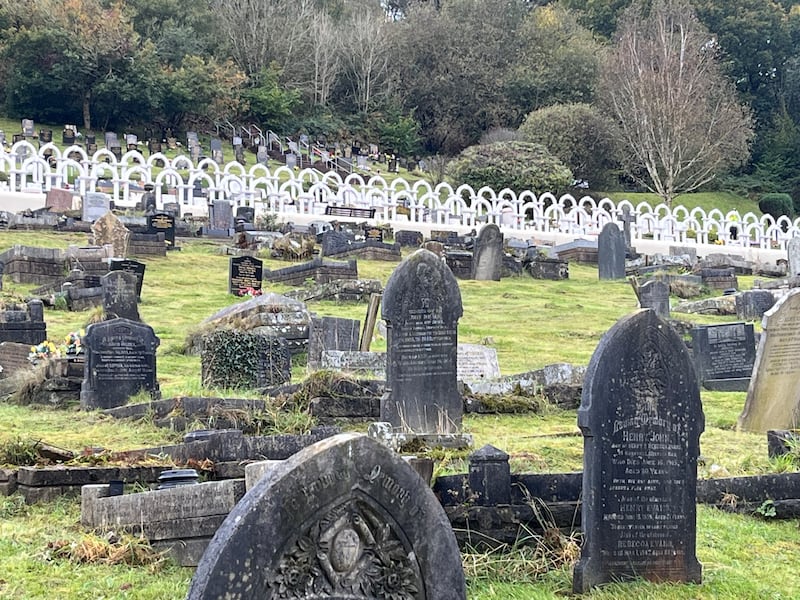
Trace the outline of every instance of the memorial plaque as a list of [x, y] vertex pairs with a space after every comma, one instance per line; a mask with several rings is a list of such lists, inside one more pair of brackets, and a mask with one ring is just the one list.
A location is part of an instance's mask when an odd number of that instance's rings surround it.
[[241, 600], [313, 599], [320, 600], [466, 600], [466, 586], [458, 546], [447, 516], [428, 485], [401, 457], [372, 439], [358, 434], [340, 434], [311, 445], [272, 468], [267, 476], [262, 477], [229, 514], [206, 549], [193, 578], [186, 600], [208, 600], [226, 598]]
[[768, 290], [744, 290], [735, 296], [737, 318], [746, 321], [750, 321], [761, 320], [764, 314], [775, 305], [776, 299], [772, 292]]
[[771, 429], [795, 429], [800, 427], [800, 395], [797, 390], [800, 376], [800, 288], [795, 288], [777, 302], [773, 308], [766, 312], [762, 321], [762, 332], [757, 349], [755, 363], [744, 409], [739, 419], [739, 427], [744, 430], [763, 433]]
[[582, 521], [584, 540], [581, 557], [573, 572], [573, 591], [582, 594], [598, 584], [640, 577], [653, 581], [701, 582], [701, 566], [696, 557], [696, 480], [699, 437], [705, 427], [697, 380], [687, 350], [678, 334], [651, 310], [641, 310], [622, 319], [604, 335], [592, 358], [586, 374], [578, 420], [584, 439], [584, 459]]
[[457, 351], [457, 377], [459, 381], [471, 382], [497, 378], [500, 377], [500, 369], [496, 350], [487, 346], [472, 344], [458, 344]]
[[233, 257], [230, 259], [229, 276], [229, 292], [234, 295], [241, 296], [247, 293], [248, 288], [258, 292], [262, 289], [263, 267], [263, 261], [253, 257], [245, 256]]
[[175, 248], [175, 235], [176, 227], [174, 215], [166, 212], [161, 212], [150, 215], [147, 215], [147, 221], [148, 233], [163, 233], [169, 248]]
[[626, 242], [623, 232], [613, 223], [607, 223], [602, 230], [598, 238], [598, 261], [599, 279], [603, 280], [624, 279], [626, 274], [625, 272]]
[[92, 222], [100, 218], [110, 210], [110, 197], [106, 194], [98, 192], [87, 192], [83, 198], [82, 209], [82, 220]]
[[80, 396], [82, 409], [109, 408], [124, 405], [130, 397], [145, 389], [156, 399], [160, 393], [156, 378], [156, 349], [160, 342], [152, 328], [144, 324], [122, 318], [89, 325], [82, 341], [86, 352], [84, 378]]
[[692, 331], [692, 342], [694, 361], [699, 380], [703, 386], [712, 389], [726, 391], [746, 391], [755, 361], [755, 341], [753, 325], [744, 323], [726, 324], [695, 327]]
[[475, 243], [473, 251], [472, 269], [471, 273], [472, 279], [500, 281], [501, 277], [502, 263], [504, 254], [503, 249], [503, 235], [497, 225], [489, 224], [482, 228]]
[[137, 288], [138, 284], [138, 276], [134, 273], [123, 271], [111, 271], [100, 278], [103, 291], [103, 304], [106, 315], [113, 318], [123, 318], [133, 321], [139, 321]]
[[447, 266], [433, 253], [421, 248], [397, 266], [387, 282], [382, 301], [382, 316], [387, 324], [387, 390], [381, 401], [381, 419], [404, 431], [424, 434], [460, 432], [463, 410], [462, 401], [457, 389], [457, 325], [463, 311], [460, 292], [455, 278]]
[[137, 297], [140, 301], [144, 275], [146, 268], [146, 264], [135, 260], [125, 258], [127, 259], [113, 259], [110, 261], [109, 268], [110, 271], [123, 271], [134, 274], [137, 277], [136, 290]]
[[383, 243], [383, 230], [377, 227], [366, 227], [364, 230], [364, 236], [366, 241]]
[[670, 314], [670, 304], [669, 300], [670, 294], [670, 288], [668, 284], [662, 281], [655, 280], [644, 283], [639, 289], [640, 308], [652, 308], [660, 318], [669, 318]]

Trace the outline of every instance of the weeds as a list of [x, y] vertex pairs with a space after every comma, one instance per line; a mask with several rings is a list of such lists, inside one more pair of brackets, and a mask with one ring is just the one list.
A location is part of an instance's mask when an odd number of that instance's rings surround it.
[[10, 519], [16, 517], [25, 517], [28, 513], [28, 507], [25, 502], [24, 497], [18, 494], [13, 494], [13, 495], [0, 498], [0, 519]]
[[48, 561], [60, 559], [65, 559], [78, 564], [97, 564], [112, 565], [123, 564], [129, 566], [144, 566], [159, 567], [165, 560], [165, 555], [154, 550], [149, 544], [145, 538], [109, 531], [101, 535], [93, 533], [85, 535], [78, 541], [58, 540], [49, 542], [43, 554], [43, 558]]
[[39, 442], [19, 437], [0, 443], [0, 464], [19, 466], [33, 466], [37, 464], [40, 458], [38, 451]]

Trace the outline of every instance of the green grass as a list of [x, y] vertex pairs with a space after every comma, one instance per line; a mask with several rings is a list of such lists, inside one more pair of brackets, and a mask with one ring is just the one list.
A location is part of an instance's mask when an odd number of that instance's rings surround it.
[[[465, 313], [459, 324], [459, 341], [470, 343], [486, 343], [497, 349], [503, 374], [523, 372], [558, 362], [587, 364], [602, 334], [622, 316], [637, 308], [633, 291], [627, 283], [598, 281], [596, 268], [571, 264], [569, 280], [557, 282], [518, 278], [495, 282], [459, 281]], [[0, 499], [0, 598], [183, 599], [193, 572], [165, 562], [144, 567], [78, 563], [53, 556], [48, 546], [65, 540], [78, 543], [88, 535], [79, 527], [79, 501], [66, 500], [30, 507], [20, 505], [18, 496]], [[586, 596], [593, 599], [707, 599], [790, 598], [800, 596], [800, 579], [795, 576], [800, 554], [796, 522], [768, 522], [748, 516], [729, 515], [701, 505], [698, 511], [698, 556], [705, 566], [702, 586], [637, 583], [607, 586]], [[181, 240], [182, 250], [161, 258], [148, 258], [140, 311], [144, 321], [153, 326], [161, 341], [158, 353], [158, 375], [163, 395], [254, 395], [201, 388], [199, 357], [183, 355], [185, 336], [204, 319], [237, 299], [227, 293], [228, 257], [218, 253], [219, 244], [205, 240]], [[551, 410], [542, 415], [467, 415], [463, 424], [478, 446], [490, 443], [508, 452], [514, 472], [564, 472], [581, 470], [583, 441], [577, 430], [575, 411]], [[95, 413], [16, 406], [0, 402], [0, 444], [19, 439], [40, 440], [76, 451], [92, 445], [116, 451], [174, 442], [180, 436], [147, 423], [121, 423]], [[700, 477], [762, 473], [783, 469], [767, 458], [765, 436], [734, 431], [736, 420], [744, 404], [745, 393], [702, 392], [707, 427], [701, 438]], [[513, 555], [498, 558], [499, 566], [470, 571], [469, 596], [470, 600], [561, 598], [572, 588], [569, 567], [556, 568], [543, 575], [535, 569], [526, 570], [524, 557]], [[4, 232], [0, 238], [0, 251], [14, 244], [59, 247], [85, 242], [84, 236], [26, 232]], [[85, 325], [88, 314], [46, 309], [49, 338], [56, 340]], [[308, 306], [318, 314], [364, 319], [367, 305], [316, 301]], [[441, 453], [437, 473], [465, 472], [466, 451]], [[395, 264], [359, 260], [359, 275], [386, 281]], [[675, 315], [695, 323], [728, 323], [733, 317]], [[4, 289], [24, 296], [33, 286], [13, 285], [6, 276]], [[266, 258], [266, 267], [277, 268], [286, 264]], [[752, 286], [752, 278], [742, 277], [739, 282], [744, 289]], [[377, 338], [374, 349], [385, 349], [385, 340]], [[286, 286], [268, 286], [270, 291], [285, 292]], [[510, 560], [515, 570], [503, 569]]]
[[[725, 214], [733, 210], [739, 211], [741, 216], [751, 211], [758, 216], [762, 214], [756, 201], [728, 192], [700, 192], [696, 193], [678, 195], [673, 202], [673, 207], [683, 206], [690, 211], [698, 206], [704, 208], [707, 212], [711, 208], [717, 208]], [[663, 201], [655, 194], [649, 193], [614, 192], [603, 192], [598, 194], [599, 197], [607, 197], [616, 202], [623, 200], [629, 200], [634, 206], [643, 201], [654, 207]]]

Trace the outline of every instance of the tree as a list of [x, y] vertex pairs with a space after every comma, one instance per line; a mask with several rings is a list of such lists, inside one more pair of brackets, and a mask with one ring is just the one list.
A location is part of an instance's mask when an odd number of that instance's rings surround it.
[[448, 174], [456, 184], [466, 183], [476, 189], [485, 186], [489, 186], [497, 191], [506, 188], [519, 192], [526, 190], [533, 190], [537, 192], [559, 192], [569, 187], [573, 180], [571, 171], [541, 145], [517, 141], [510, 141], [468, 147], [453, 161], [448, 166]]
[[692, 191], [713, 179], [717, 174], [748, 159], [753, 132], [752, 119], [747, 109], [738, 103], [732, 84], [726, 80], [716, 59], [717, 46], [714, 39], [700, 23], [686, 0], [654, 0], [648, 14], [640, 5], [632, 6], [622, 17], [616, 43], [603, 68], [597, 96], [613, 119], [617, 121], [623, 150], [623, 166], [630, 176], [661, 197], [669, 206], [677, 193]]

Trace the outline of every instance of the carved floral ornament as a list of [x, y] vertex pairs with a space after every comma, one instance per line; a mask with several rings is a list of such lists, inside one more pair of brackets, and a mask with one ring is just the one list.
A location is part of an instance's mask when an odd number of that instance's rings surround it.
[[331, 510], [307, 529], [281, 558], [274, 573], [268, 575], [267, 582], [272, 593], [268, 598], [286, 600], [296, 599], [361, 600], [424, 600], [425, 596], [418, 565], [414, 554], [395, 534], [390, 525], [363, 499], [353, 498]]

